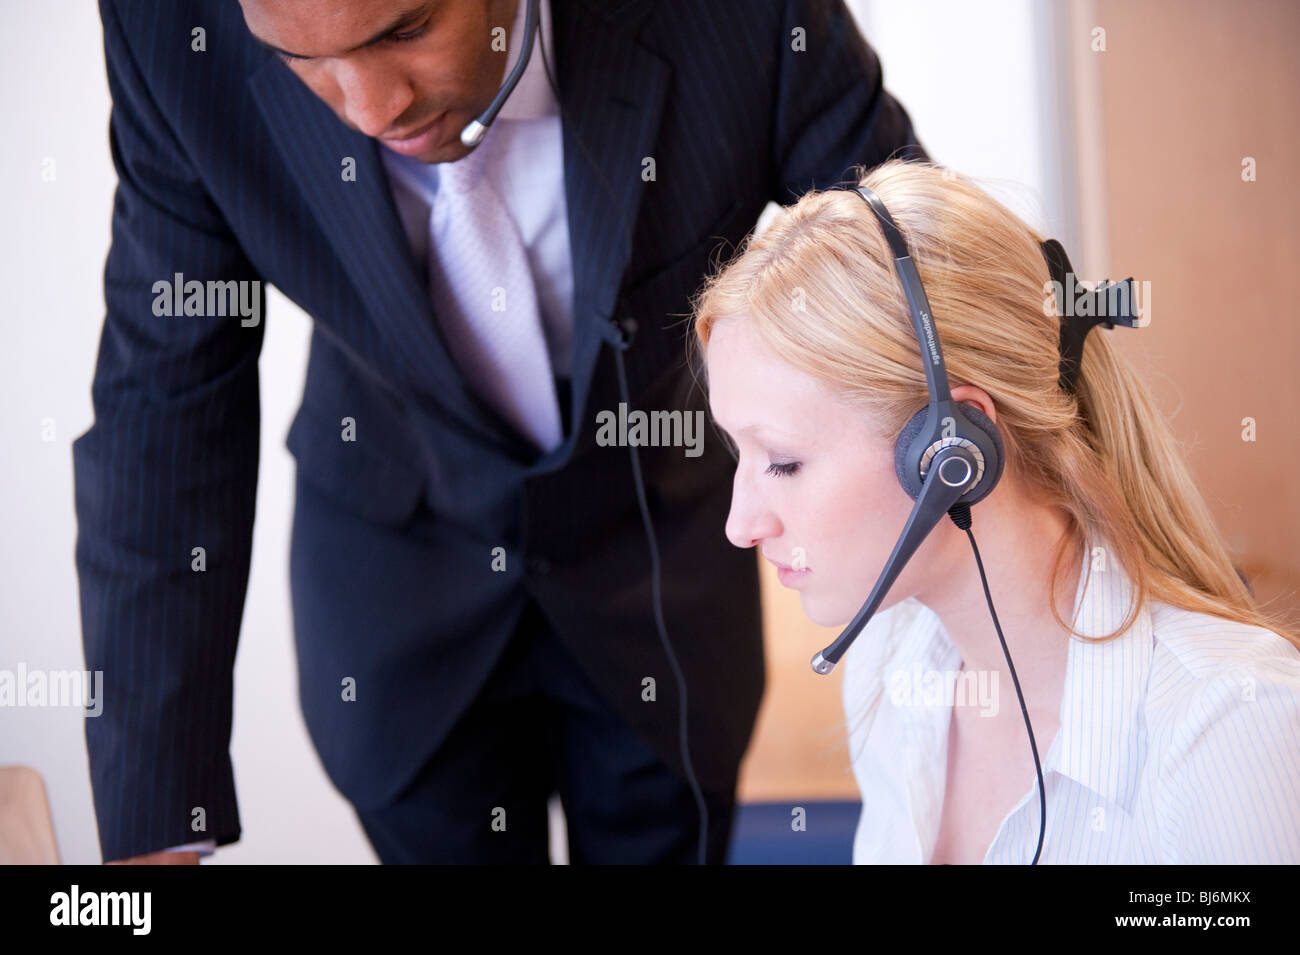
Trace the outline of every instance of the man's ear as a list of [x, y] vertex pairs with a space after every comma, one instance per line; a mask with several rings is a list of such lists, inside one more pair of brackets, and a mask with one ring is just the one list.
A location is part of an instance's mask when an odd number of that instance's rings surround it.
[[975, 406], [987, 417], [996, 424], [997, 420], [995, 406], [990, 396], [984, 390], [969, 384], [954, 385], [951, 389], [952, 400]]

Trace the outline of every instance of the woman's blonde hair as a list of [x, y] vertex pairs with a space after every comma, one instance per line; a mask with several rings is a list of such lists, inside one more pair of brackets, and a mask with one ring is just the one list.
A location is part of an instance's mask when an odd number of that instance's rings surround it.
[[[1076, 397], [1059, 387], [1059, 321], [1039, 234], [968, 179], [929, 163], [890, 161], [867, 172], [855, 168], [856, 181], [878, 193], [903, 233], [925, 288], [951, 384], [974, 384], [992, 397], [1006, 452], [1005, 469], [1032, 493], [1068, 515], [1068, 530], [1055, 557], [1049, 593], [1053, 593], [1069, 546], [1081, 552], [1093, 533], [1104, 539], [1133, 584], [1134, 601], [1119, 628], [1097, 640], [1111, 640], [1129, 628], [1146, 599], [1274, 631], [1300, 647], [1286, 620], [1261, 610], [1237, 571], [1164, 416], [1103, 329], [1087, 337]], [[842, 189], [810, 192], [776, 216], [764, 233], [747, 237], [726, 267], [710, 275], [692, 302], [696, 345], [704, 351], [716, 321], [743, 320], [770, 351], [882, 422], [883, 437], [895, 440], [909, 418], [929, 402], [920, 353], [906, 300], [879, 222], [858, 194]], [[1057, 621], [1078, 636], [1053, 605]]]

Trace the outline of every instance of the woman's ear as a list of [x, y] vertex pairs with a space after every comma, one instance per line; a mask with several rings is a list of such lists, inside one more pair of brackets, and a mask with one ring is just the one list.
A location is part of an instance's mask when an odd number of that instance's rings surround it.
[[953, 400], [975, 406], [987, 417], [996, 424], [996, 410], [992, 400], [988, 393], [978, 387], [967, 384], [962, 384], [950, 388]]

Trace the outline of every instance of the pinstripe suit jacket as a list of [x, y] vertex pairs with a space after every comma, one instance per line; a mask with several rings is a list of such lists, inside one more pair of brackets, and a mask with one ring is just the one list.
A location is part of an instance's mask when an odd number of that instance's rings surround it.
[[[297, 459], [300, 502], [304, 484], [332, 509], [332, 580], [319, 557], [293, 579], [300, 704], [330, 779], [358, 806], [383, 804], [412, 779], [485, 680], [527, 598], [537, 601], [605, 696], [671, 766], [679, 768], [676, 687], [653, 622], [648, 557], [626, 448], [596, 446], [595, 414], [620, 402], [608, 324], [635, 318], [637, 333], [625, 356], [632, 406], [689, 412], [707, 407], [684, 348], [688, 302], [716, 252], [741, 240], [769, 199], [788, 204], [809, 188], [835, 185], [854, 163], [876, 164], [893, 155], [923, 157], [905, 111], [883, 90], [878, 63], [839, 0], [554, 0], [552, 12], [575, 289], [573, 400], [563, 445], [541, 459], [468, 389], [448, 355], [396, 215], [374, 140], [349, 129], [276, 58], [254, 42], [230, 0], [100, 0], [112, 104], [109, 141], [119, 178], [105, 278], [106, 314], [92, 389], [95, 424], [73, 444], [78, 532], [76, 551], [87, 668], [104, 670], [105, 710], [86, 731], [102, 851], [111, 860], [211, 836], [224, 845], [241, 834], [229, 751], [233, 666], [249, 567], [259, 443], [258, 357], [264, 329], [229, 317], [156, 317], [153, 283], [174, 278], [272, 282], [314, 318], [306, 390], [286, 443]], [[692, 761], [705, 788], [731, 787], [765, 687], [755, 555], [725, 541], [732, 463], [718, 440], [694, 459], [678, 448], [639, 449], [662, 559], [665, 623], [687, 680]], [[641, 700], [644, 677], [656, 679], [657, 702]], [[341, 680], [355, 679], [356, 701], [341, 702]], [[343, 417], [355, 421], [356, 441], [341, 441]], [[340, 176], [345, 156], [356, 160], [355, 182]], [[206, 51], [192, 50], [192, 30], [204, 27]], [[643, 157], [655, 158], [655, 180], [642, 180]], [[206, 830], [191, 827], [195, 806], [205, 809]], [[505, 571], [491, 569], [494, 547], [503, 548]], [[806, 51], [791, 49], [796, 28], [805, 30]], [[205, 570], [195, 571], [194, 547], [204, 547]]]

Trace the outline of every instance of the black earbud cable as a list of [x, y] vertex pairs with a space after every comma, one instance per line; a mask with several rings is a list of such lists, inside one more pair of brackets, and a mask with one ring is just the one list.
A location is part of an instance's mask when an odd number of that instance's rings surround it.
[[1040, 824], [1037, 847], [1030, 865], [1036, 865], [1040, 856], [1045, 830], [1045, 791], [1037, 747], [1018, 678], [1001, 629], [990, 593], [987, 580], [975, 537], [970, 529], [972, 522], [969, 504], [958, 504], [949, 511], [952, 521], [967, 534], [971, 544], [994, 625], [1010, 670], [1019, 703], [1028, 733], [1034, 760], [1040, 799]]

